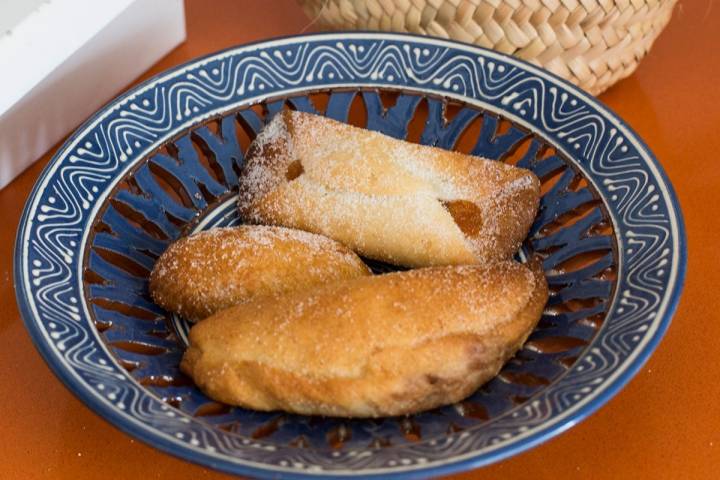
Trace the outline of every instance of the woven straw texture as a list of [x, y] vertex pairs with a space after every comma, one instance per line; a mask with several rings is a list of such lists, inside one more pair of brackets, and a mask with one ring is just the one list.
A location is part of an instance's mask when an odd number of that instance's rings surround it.
[[298, 0], [307, 14], [318, 22], [320, 28], [331, 30], [372, 30], [410, 32], [455, 39], [510, 54], [545, 68], [597, 95], [619, 80], [632, 73], [670, 19], [676, 0]]

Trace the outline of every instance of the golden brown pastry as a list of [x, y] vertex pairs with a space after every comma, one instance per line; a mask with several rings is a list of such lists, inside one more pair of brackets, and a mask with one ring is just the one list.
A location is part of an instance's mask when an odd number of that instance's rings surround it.
[[336, 416], [371, 417], [407, 414], [455, 402], [465, 398], [494, 375], [524, 342], [540, 317], [548, 295], [547, 285], [542, 272], [512, 261], [505, 261], [490, 265], [434, 267], [360, 278], [324, 285], [311, 290], [280, 296], [260, 298], [218, 313], [193, 327], [190, 332], [190, 343], [180, 366], [208, 396], [225, 403], [260, 410], [282, 410], [298, 413]]
[[214, 229], [183, 238], [172, 244], [159, 258], [151, 274], [149, 287], [152, 298], [160, 306], [193, 321], [200, 320], [216, 312], [258, 296], [301, 290], [324, 283], [371, 274], [368, 268], [355, 253], [337, 242], [326, 237], [302, 231], [279, 227], [257, 226], [241, 226]]
[[251, 222], [282, 225], [324, 234], [343, 243], [362, 255], [391, 263], [408, 266], [421, 266], [476, 263], [490, 259], [507, 259], [515, 252], [526, 235], [536, 213], [539, 201], [539, 181], [532, 172], [505, 164], [431, 147], [413, 144], [315, 115], [293, 111], [284, 111], [276, 116], [258, 136], [249, 149], [246, 166], [241, 173], [239, 207], [241, 214]]

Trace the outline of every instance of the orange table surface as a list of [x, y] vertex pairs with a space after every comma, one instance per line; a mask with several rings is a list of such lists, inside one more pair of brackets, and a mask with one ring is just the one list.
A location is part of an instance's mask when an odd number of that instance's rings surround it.
[[[640, 134], [660, 160], [676, 190], [685, 218], [689, 248], [689, 265], [683, 297], [668, 333], [650, 360], [625, 389], [591, 417], [570, 430], [536, 448], [496, 464], [452, 477], [460, 479], [519, 478], [654, 478], [720, 478], [720, 363], [716, 346], [720, 333], [719, 295], [713, 289], [720, 284], [720, 215], [713, 209], [720, 206], [720, 167], [717, 162], [720, 146], [720, 5], [712, 0], [681, 0], [669, 25], [634, 75], [620, 82], [599, 98]], [[118, 431], [83, 405], [53, 375], [34, 348], [20, 318], [14, 296], [12, 274], [14, 240], [21, 211], [32, 186], [51, 155], [51, 151], [0, 193], [0, 305], [3, 311], [0, 317], [0, 479], [167, 479], [230, 478], [160, 452]], [[237, 44], [301, 32], [309, 21], [294, 1], [187, 0], [188, 39], [145, 74], [144, 78], [203, 54]]]

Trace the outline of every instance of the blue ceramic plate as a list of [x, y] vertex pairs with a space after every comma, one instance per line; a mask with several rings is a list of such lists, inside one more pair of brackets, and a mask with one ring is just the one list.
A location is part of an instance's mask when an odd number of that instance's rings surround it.
[[[683, 222], [672, 188], [649, 150], [626, 125], [592, 97], [544, 71], [504, 55], [453, 42], [405, 35], [357, 33], [293, 37], [235, 48], [188, 63], [149, 80], [107, 105], [68, 140], [45, 170], [27, 202], [17, 238], [15, 272], [18, 301], [25, 323], [38, 349], [61, 380], [92, 409], [129, 434], [176, 456], [229, 472], [261, 477], [340, 476], [429, 476], [481, 466], [528, 449], [570, 427], [600, 407], [639, 370], [666, 331], [680, 294], [686, 262]], [[233, 206], [244, 150], [270, 117], [284, 108], [315, 112], [412, 141], [458, 150], [530, 168], [544, 181], [539, 215], [519, 256], [541, 255], [552, 292], [542, 321], [525, 346], [496, 378], [462, 403], [405, 418], [350, 420], [255, 412], [213, 403], [177, 371], [188, 326], [155, 306], [147, 295], [147, 276], [158, 256], [172, 240], [196, 230], [242, 222]], [[388, 270], [387, 265], [373, 264], [375, 271]]]

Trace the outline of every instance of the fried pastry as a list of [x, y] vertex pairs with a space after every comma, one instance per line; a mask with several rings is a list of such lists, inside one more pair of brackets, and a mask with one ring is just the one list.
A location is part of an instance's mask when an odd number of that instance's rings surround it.
[[213, 229], [183, 238], [172, 244], [159, 258], [151, 274], [149, 287], [152, 298], [160, 306], [193, 321], [198, 321], [216, 312], [258, 296], [302, 290], [319, 284], [367, 275], [371, 272], [355, 253], [339, 243], [326, 237], [303, 231], [280, 227], [260, 226], [242, 226]]
[[280, 410], [302, 414], [350, 417], [374, 417], [409, 414], [462, 400], [491, 378], [525, 341], [539, 319], [548, 296], [547, 285], [542, 271], [536, 266], [531, 269], [512, 260], [485, 265], [433, 267], [335, 282], [304, 291], [256, 299], [220, 312], [195, 325], [190, 332], [190, 343], [180, 366], [208, 396], [222, 402], [263, 411]]
[[250, 222], [288, 226], [326, 235], [339, 241], [366, 257], [411, 267], [479, 263], [483, 261], [510, 258], [525, 237], [537, 211], [539, 200], [539, 180], [532, 172], [506, 164], [433, 147], [417, 145], [319, 116], [295, 111], [284, 111], [276, 116], [251, 144], [240, 180], [239, 211]]

